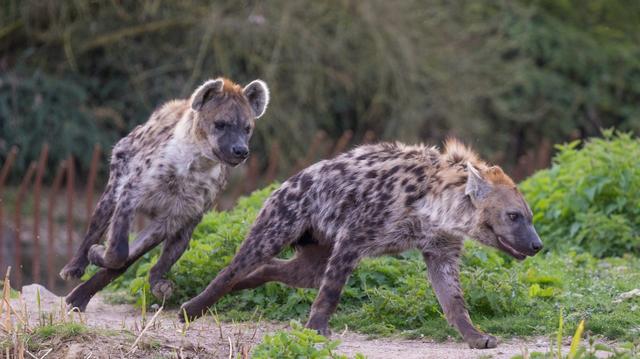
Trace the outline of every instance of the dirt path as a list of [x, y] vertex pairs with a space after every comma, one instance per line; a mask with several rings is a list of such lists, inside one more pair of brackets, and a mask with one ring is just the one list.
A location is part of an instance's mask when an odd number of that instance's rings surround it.
[[[143, 334], [143, 318], [140, 310], [130, 305], [108, 305], [100, 295], [92, 300], [84, 314], [73, 314], [72, 320], [83, 323], [91, 328], [90, 333], [50, 343], [51, 353], [45, 358], [227, 358], [248, 353], [261, 339], [263, 335], [289, 326], [280, 322], [218, 323], [211, 315], [193, 322], [187, 330], [177, 319], [177, 310], [162, 311]], [[359, 352], [370, 358], [400, 358], [404, 359], [423, 358], [510, 358], [523, 352], [523, 348], [538, 351], [546, 351], [548, 345], [543, 339], [509, 340], [502, 343], [496, 349], [484, 350], [471, 350], [462, 342], [437, 342], [426, 340], [411, 340], [392, 338], [368, 340], [366, 336], [351, 332], [333, 334], [333, 338], [342, 341], [338, 351], [351, 357]], [[37, 320], [36, 290], [40, 287], [41, 312], [62, 313], [61, 299], [37, 285], [23, 287], [23, 297], [32, 323]], [[150, 322], [156, 312], [146, 314], [146, 323]], [[138, 346], [132, 344], [140, 336]], [[46, 346], [39, 351], [48, 350]]]

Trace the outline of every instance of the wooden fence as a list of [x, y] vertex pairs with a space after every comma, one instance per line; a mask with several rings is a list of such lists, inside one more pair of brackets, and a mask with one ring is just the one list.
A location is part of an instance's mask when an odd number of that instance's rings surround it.
[[[4, 273], [10, 264], [13, 268], [11, 275], [16, 288], [20, 288], [24, 281], [25, 273], [30, 273], [29, 282], [46, 284], [51, 290], [61, 283], [57, 276], [60, 264], [70, 257], [88, 224], [93, 211], [97, 177], [101, 165], [100, 160], [102, 150], [99, 145], [95, 145], [87, 176], [76, 173], [74, 158], [70, 156], [57, 165], [52, 181], [47, 188], [48, 198], [43, 198], [43, 179], [47, 177], [47, 164], [49, 149], [48, 144], [43, 144], [38, 160], [30, 164], [26, 172], [20, 176], [13, 203], [13, 215], [5, 212], [6, 203], [3, 199], [6, 184], [18, 151], [15, 146], [11, 149], [0, 170], [0, 271]], [[333, 156], [345, 150], [353, 138], [353, 131], [346, 131], [335, 141], [331, 141], [324, 132], [320, 131], [313, 138], [306, 153], [289, 170], [279, 169], [280, 147], [277, 143], [272, 145], [268, 154], [266, 167], [261, 167], [257, 156], [251, 156], [245, 167], [245, 172], [240, 181], [230, 181], [224, 195], [227, 203], [232, 203], [240, 196], [250, 192], [262, 185], [272, 182], [279, 177], [283, 178], [296, 172], [319, 159]], [[27, 219], [31, 225], [30, 233], [24, 230], [24, 205], [31, 195], [33, 205]], [[363, 144], [374, 140], [373, 132], [366, 132], [362, 140]], [[44, 237], [45, 243], [41, 243], [42, 218], [46, 218], [46, 233]], [[58, 206], [63, 206], [66, 213], [63, 220], [58, 219], [53, 215], [63, 210]], [[26, 242], [33, 250], [27, 255], [22, 251]], [[144, 220], [139, 218], [137, 222], [137, 228], [144, 226]], [[84, 190], [84, 203], [76, 203]], [[78, 178], [87, 178], [83, 183], [78, 183]], [[57, 226], [63, 226], [64, 231], [60, 231]], [[4, 253], [5, 249], [13, 253]]]

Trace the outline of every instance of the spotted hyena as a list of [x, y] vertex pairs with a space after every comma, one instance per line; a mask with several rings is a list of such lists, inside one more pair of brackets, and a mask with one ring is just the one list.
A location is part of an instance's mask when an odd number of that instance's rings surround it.
[[[166, 103], [153, 113], [145, 124], [139, 126], [114, 146], [112, 153], [109, 182], [92, 216], [88, 231], [76, 253], [59, 274], [65, 280], [81, 277], [90, 262], [102, 268], [94, 276], [74, 289], [66, 298], [68, 305], [84, 310], [92, 296], [121, 274], [141, 256], [163, 241], [163, 250], [157, 263], [150, 271], [151, 292], [160, 299], [172, 295], [172, 283], [163, 277], [186, 249], [193, 230], [205, 212], [211, 209], [218, 194], [226, 184], [229, 169], [245, 161], [249, 153], [248, 144], [256, 119], [264, 115], [269, 99], [269, 92], [265, 82], [255, 80], [243, 88], [227, 79], [220, 78], [208, 81], [195, 90], [189, 99], [175, 100]], [[136, 213], [146, 214], [152, 221], [129, 247], [130, 225]], [[97, 244], [107, 231], [106, 245]]]
[[[201, 294], [183, 304], [182, 309], [187, 316], [196, 318], [228, 292], [258, 286], [268, 281], [279, 281], [294, 287], [319, 288], [306, 326], [328, 335], [328, 319], [337, 306], [342, 289], [350, 274], [363, 257], [400, 252], [414, 248], [422, 251], [432, 286], [450, 324], [454, 326], [472, 348], [491, 348], [497, 345], [497, 338], [479, 331], [473, 326], [465, 306], [459, 282], [459, 258], [465, 237], [470, 237], [486, 245], [497, 248], [520, 260], [536, 254], [543, 246], [532, 224], [532, 212], [513, 182], [498, 166], [489, 166], [467, 147], [454, 140], [446, 142], [443, 153], [432, 147], [384, 143], [359, 147], [330, 160], [320, 161], [287, 180], [265, 203], [248, 235], [231, 264], [216, 277]], [[287, 246], [294, 246], [296, 253], [292, 260], [282, 260], [273, 258]]]

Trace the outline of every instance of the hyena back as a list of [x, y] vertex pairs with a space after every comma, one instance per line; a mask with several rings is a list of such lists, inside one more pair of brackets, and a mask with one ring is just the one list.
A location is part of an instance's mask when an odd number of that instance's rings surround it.
[[[182, 309], [191, 317], [197, 317], [228, 292], [258, 286], [268, 281], [279, 281], [293, 287], [320, 288], [306, 325], [328, 335], [328, 319], [337, 306], [342, 289], [352, 271], [363, 257], [399, 252], [414, 248], [421, 251], [428, 268], [428, 277], [450, 324], [454, 326], [472, 348], [491, 348], [497, 345], [496, 338], [478, 331], [472, 324], [465, 306], [458, 276], [458, 259], [466, 236], [503, 251], [520, 260], [539, 251], [543, 246], [532, 225], [532, 213], [511, 179], [497, 166], [491, 167], [479, 159], [475, 153], [457, 141], [449, 140], [443, 152], [431, 147], [384, 143], [359, 147], [330, 160], [321, 161], [290, 178], [268, 198], [249, 233], [231, 264], [218, 275], [200, 295], [183, 304]], [[288, 245], [296, 248], [295, 257], [287, 261], [273, 258]]]
[[[75, 288], [66, 298], [67, 304], [83, 311], [92, 296], [123, 272], [142, 255], [164, 241], [163, 250], [157, 263], [150, 271], [151, 292], [161, 299], [172, 294], [172, 284], [163, 277], [186, 249], [192, 232], [204, 213], [212, 208], [215, 198], [225, 185], [229, 168], [241, 164], [249, 155], [248, 144], [256, 119], [264, 113], [269, 100], [268, 88], [262, 81], [256, 80], [243, 88], [227, 79], [208, 80], [194, 92], [189, 99], [169, 101], [154, 112], [146, 123], [135, 128], [131, 133], [116, 144], [112, 151], [109, 180], [92, 216], [87, 233], [77, 252], [59, 274], [63, 279], [80, 278], [89, 262], [103, 268], [90, 279]], [[128, 240], [131, 223], [136, 213], [147, 215], [152, 222], [140, 234], [130, 249]], [[97, 244], [107, 232], [105, 245]]]

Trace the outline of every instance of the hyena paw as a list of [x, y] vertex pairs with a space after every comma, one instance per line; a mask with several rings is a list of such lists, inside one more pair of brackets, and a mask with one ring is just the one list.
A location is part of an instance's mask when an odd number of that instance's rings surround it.
[[497, 338], [491, 335], [479, 333], [472, 336], [465, 338], [465, 340], [471, 349], [488, 349], [497, 347], [498, 342]]
[[170, 281], [165, 279], [161, 279], [152, 284], [151, 292], [157, 299], [162, 300], [166, 299], [171, 297], [173, 293], [173, 283]]
[[331, 336], [331, 332], [329, 328], [328, 323], [321, 324], [319, 323], [312, 323], [310, 320], [306, 325], [307, 328], [316, 330], [319, 334], [324, 336], [328, 338], [329, 337]]
[[67, 310], [79, 310], [80, 312], [84, 312], [92, 296], [87, 294], [80, 290], [73, 290], [65, 299], [67, 306]]
[[64, 280], [68, 280], [77, 279], [81, 278], [85, 271], [86, 266], [80, 265], [74, 263], [70, 263], [66, 265], [65, 265], [61, 271], [60, 270], [59, 276]]
[[192, 321], [203, 315], [204, 309], [199, 305], [189, 301], [183, 304], [182, 304], [179, 311], [178, 316], [179, 321], [183, 323], [187, 321]]

